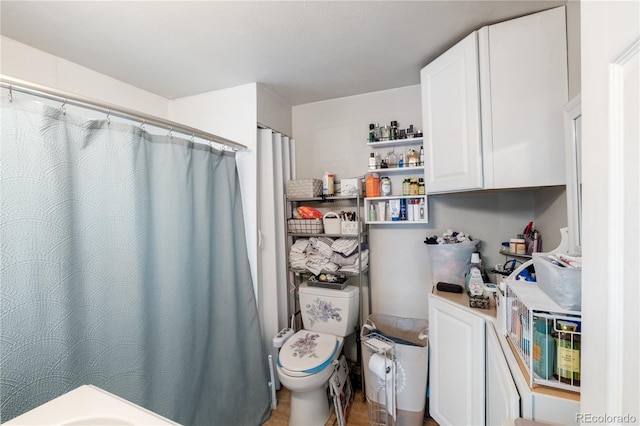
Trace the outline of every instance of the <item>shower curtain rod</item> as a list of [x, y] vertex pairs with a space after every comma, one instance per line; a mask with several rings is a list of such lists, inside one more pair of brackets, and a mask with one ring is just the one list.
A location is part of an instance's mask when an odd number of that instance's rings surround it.
[[25, 93], [60, 102], [64, 105], [71, 105], [85, 108], [104, 113], [108, 116], [118, 117], [169, 130], [170, 132], [174, 131], [216, 143], [229, 148], [235, 151], [247, 149], [247, 146], [219, 136], [171, 121], [115, 105], [48, 87], [2, 75], [0, 75], [0, 83], [2, 87], [9, 89], [10, 93], [14, 91]]

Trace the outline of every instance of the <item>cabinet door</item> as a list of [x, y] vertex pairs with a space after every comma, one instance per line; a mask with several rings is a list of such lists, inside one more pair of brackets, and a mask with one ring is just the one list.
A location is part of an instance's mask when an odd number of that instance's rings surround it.
[[480, 111], [477, 34], [475, 31], [421, 70], [421, 83], [425, 152], [425, 182], [427, 193], [445, 192], [483, 188], [483, 180], [480, 129]]
[[492, 324], [487, 324], [486, 337], [486, 358], [486, 411], [487, 425], [501, 425], [505, 419], [515, 419], [520, 417], [520, 399], [519, 394], [497, 337], [495, 329]]
[[429, 412], [439, 425], [477, 425], [485, 423], [485, 322], [483, 318], [453, 305], [431, 294], [429, 300], [430, 389]]
[[[491, 144], [493, 168], [485, 166], [485, 188], [501, 188], [555, 185], [562, 185], [566, 183], [564, 143], [563, 107], [567, 102], [568, 90], [567, 69], [566, 30], [564, 6], [538, 13], [488, 26], [490, 91], [490, 113], [486, 116], [492, 121], [484, 127], [491, 127], [490, 142], [486, 135], [483, 140]], [[483, 125], [486, 113], [483, 108]]]

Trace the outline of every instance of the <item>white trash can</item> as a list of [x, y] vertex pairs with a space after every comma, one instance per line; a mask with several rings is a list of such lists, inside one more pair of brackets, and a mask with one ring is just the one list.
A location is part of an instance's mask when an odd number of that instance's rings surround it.
[[[401, 426], [422, 426], [426, 402], [426, 394], [428, 370], [428, 321], [424, 319], [418, 319], [404, 318], [375, 313], [370, 315], [360, 331], [363, 342], [369, 333], [381, 334], [395, 343], [396, 369], [396, 402], [397, 424]], [[372, 353], [363, 346], [362, 350], [366, 396], [370, 403], [384, 404], [384, 401], [376, 401], [376, 389], [379, 385], [377, 377], [369, 370], [368, 366]]]

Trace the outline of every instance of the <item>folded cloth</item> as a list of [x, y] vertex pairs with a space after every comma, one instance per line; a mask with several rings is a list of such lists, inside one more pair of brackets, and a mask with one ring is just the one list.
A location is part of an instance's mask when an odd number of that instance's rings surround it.
[[325, 270], [325, 265], [329, 262], [328, 258], [314, 251], [308, 254], [306, 263], [305, 264], [306, 269], [307, 269], [314, 274], [317, 275], [321, 273], [321, 271]]
[[330, 258], [330, 261], [336, 264], [341, 266], [345, 266], [354, 265], [357, 261], [359, 256], [357, 252], [355, 253], [350, 256], [345, 256], [334, 252]]
[[304, 238], [302, 239], [297, 239], [293, 244], [290, 249], [291, 254], [292, 253], [303, 253], [307, 248], [309, 244], [309, 240]]
[[[347, 265], [341, 266], [338, 272], [347, 273], [359, 273], [360, 269], [358, 259], [356, 254], [356, 261], [351, 265]], [[369, 256], [369, 250], [365, 249], [360, 254], [362, 262], [361, 261], [362, 269], [364, 269], [368, 266]]]
[[315, 249], [317, 252], [321, 254], [328, 259], [334, 254], [334, 253], [332, 249], [332, 245], [333, 241], [329, 239], [327, 239], [331, 242], [327, 242], [325, 238], [318, 238]]
[[290, 252], [289, 259], [290, 264], [291, 268], [296, 269], [305, 269], [307, 260], [307, 258], [306, 254], [302, 253], [300, 253]]
[[343, 254], [347, 256], [351, 255], [355, 251], [357, 250], [358, 246], [358, 242], [356, 238], [350, 238], [342, 237], [344, 238], [339, 238], [334, 241], [331, 247], [333, 251]]

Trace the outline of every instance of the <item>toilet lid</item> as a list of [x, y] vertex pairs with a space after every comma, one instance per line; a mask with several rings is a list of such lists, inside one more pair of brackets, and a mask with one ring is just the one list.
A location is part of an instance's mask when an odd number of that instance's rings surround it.
[[281, 366], [290, 371], [297, 372], [313, 373], [322, 370], [327, 362], [331, 361], [338, 347], [338, 342], [336, 337], [328, 334], [304, 330], [300, 330], [287, 340], [279, 353], [278, 362]]

